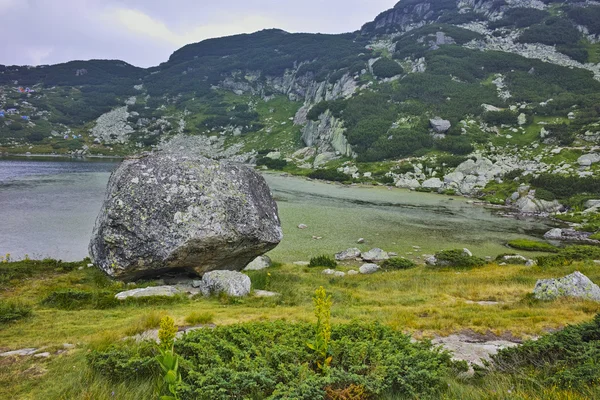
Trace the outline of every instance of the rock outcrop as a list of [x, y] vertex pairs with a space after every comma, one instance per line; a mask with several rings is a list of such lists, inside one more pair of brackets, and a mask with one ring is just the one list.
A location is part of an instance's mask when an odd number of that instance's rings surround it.
[[317, 148], [318, 153], [331, 152], [335, 152], [345, 156], [352, 157], [356, 155], [344, 134], [345, 130], [342, 120], [336, 118], [328, 111], [320, 115], [319, 121], [308, 121], [302, 131], [302, 139], [306, 146]]
[[240, 270], [258, 256], [274, 248], [283, 239], [277, 208], [264, 178], [245, 166], [212, 160], [193, 154], [193, 148], [176, 153], [166, 151], [125, 160], [111, 176], [105, 201], [96, 222], [89, 249], [94, 264], [112, 277], [128, 280], [170, 272], [194, 272], [200, 274], [217, 269]]
[[536, 284], [534, 291], [534, 297], [541, 300], [552, 300], [563, 296], [572, 297], [576, 297], [600, 302], [600, 287], [592, 282], [588, 277], [577, 271], [570, 275], [557, 279], [539, 280]]

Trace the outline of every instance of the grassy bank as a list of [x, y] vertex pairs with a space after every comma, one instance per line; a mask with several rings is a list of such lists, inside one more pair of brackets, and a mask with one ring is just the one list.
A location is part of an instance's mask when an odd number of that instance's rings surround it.
[[[596, 282], [600, 281], [600, 271], [594, 262], [577, 263], [570, 266], [542, 269], [537, 267], [488, 265], [484, 267], [467, 270], [440, 269], [422, 266], [408, 270], [335, 278], [322, 275], [321, 270], [288, 265], [251, 273], [254, 289], [264, 289], [282, 293], [279, 298], [176, 298], [151, 302], [116, 303], [112, 299], [115, 293], [135, 286], [112, 282], [84, 263], [64, 263], [49, 261], [27, 261], [0, 264], [2, 274], [0, 298], [3, 303], [14, 301], [31, 308], [31, 314], [13, 322], [3, 322], [0, 326], [0, 349], [5, 351], [30, 347], [47, 347], [52, 353], [66, 343], [77, 344], [76, 348], [61, 355], [43, 359], [21, 358], [0, 360], [0, 398], [18, 394], [17, 398], [101, 398], [114, 389], [123, 395], [117, 398], [144, 398], [143, 391], [152, 389], [148, 382], [132, 388], [112, 384], [88, 372], [83, 355], [87, 351], [157, 326], [161, 314], [172, 315], [180, 327], [199, 321], [220, 326], [246, 322], [285, 320], [291, 322], [313, 322], [311, 295], [321, 285], [333, 296], [332, 323], [341, 323], [378, 321], [394, 329], [421, 338], [470, 330], [481, 333], [509, 334], [524, 338], [539, 335], [571, 324], [590, 320], [600, 309], [600, 304], [584, 300], [564, 299], [552, 302], [535, 301], [530, 295], [537, 279], [563, 276], [578, 269]], [[451, 382], [452, 391], [464, 391], [466, 398], [514, 398], [510, 397], [484, 397], [492, 383], [489, 379], [483, 383]], [[79, 295], [56, 296], [67, 289], [75, 290]], [[343, 271], [357, 265], [344, 265], [337, 268]], [[479, 301], [496, 303], [480, 306]], [[502, 376], [498, 378], [498, 385], [504, 385]], [[161, 282], [145, 282], [149, 285]]]

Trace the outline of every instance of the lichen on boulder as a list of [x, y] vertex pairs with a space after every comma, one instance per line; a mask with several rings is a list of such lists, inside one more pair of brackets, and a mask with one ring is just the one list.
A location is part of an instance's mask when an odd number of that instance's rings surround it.
[[177, 152], [164, 151], [125, 160], [110, 177], [105, 200], [95, 226], [89, 248], [90, 254], [95, 265], [112, 277], [127, 280], [159, 275], [172, 271], [203, 273], [214, 270], [240, 270], [257, 257], [276, 247], [283, 237], [276, 204], [263, 177], [246, 166], [208, 159], [197, 155], [190, 149], [181, 149]]

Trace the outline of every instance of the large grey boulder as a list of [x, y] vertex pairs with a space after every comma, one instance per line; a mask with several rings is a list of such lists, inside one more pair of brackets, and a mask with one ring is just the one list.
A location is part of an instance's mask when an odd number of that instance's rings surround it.
[[350, 248], [346, 250], [335, 254], [335, 258], [337, 261], [341, 261], [354, 260], [360, 257], [361, 255], [361, 251], [357, 248]]
[[283, 237], [276, 204], [264, 179], [251, 169], [241, 165], [207, 159], [181, 149], [181, 153], [162, 152], [125, 160], [110, 177], [105, 200], [95, 225], [89, 249], [94, 264], [111, 276], [125, 280], [130, 280], [174, 271], [202, 273], [217, 269], [240, 270], [257, 257], [276, 247]]
[[583, 298], [600, 302], [600, 287], [592, 282], [588, 277], [577, 271], [570, 275], [557, 279], [538, 280], [534, 290], [534, 297], [541, 300], [551, 300], [563, 296]]
[[437, 190], [441, 188], [444, 185], [442, 181], [438, 178], [430, 178], [422, 183], [422, 187], [426, 189], [432, 189]]
[[204, 274], [201, 281], [195, 283], [200, 288], [202, 293], [206, 295], [224, 293], [233, 297], [238, 297], [247, 296], [251, 290], [251, 279], [246, 275], [236, 271], [220, 270], [218, 271], [212, 271]]
[[553, 228], [544, 234], [544, 238], [550, 240], [560, 240], [562, 239], [563, 231], [562, 229], [558, 228]]

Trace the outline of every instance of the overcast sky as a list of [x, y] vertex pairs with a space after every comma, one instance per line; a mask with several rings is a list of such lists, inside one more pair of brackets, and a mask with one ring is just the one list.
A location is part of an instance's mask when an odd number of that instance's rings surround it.
[[267, 28], [279, 28], [291, 32], [340, 33], [354, 31], [383, 11], [394, 6], [396, 0], [173, 0], [0, 0], [0, 64], [11, 65], [29, 65], [52, 64], [74, 60], [101, 59], [120, 59], [137, 66], [148, 67], [166, 61], [172, 52], [186, 44], [200, 41], [207, 38], [252, 32]]

